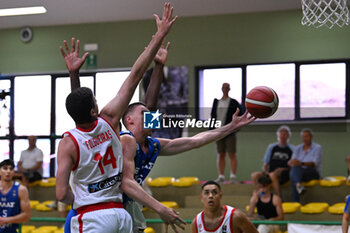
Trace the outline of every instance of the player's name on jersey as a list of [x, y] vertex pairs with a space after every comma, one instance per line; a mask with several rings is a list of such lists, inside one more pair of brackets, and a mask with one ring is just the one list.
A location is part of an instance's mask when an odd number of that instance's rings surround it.
[[86, 146], [88, 150], [89, 150], [103, 143], [108, 140], [111, 140], [112, 138], [112, 136], [110, 130], [108, 130], [94, 137], [93, 138], [86, 141], [84, 143]]

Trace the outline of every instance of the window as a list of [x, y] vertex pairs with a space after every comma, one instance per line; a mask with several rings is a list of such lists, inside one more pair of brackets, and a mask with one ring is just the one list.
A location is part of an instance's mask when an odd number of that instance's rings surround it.
[[302, 118], [333, 117], [345, 117], [345, 97], [346, 75], [346, 63], [332, 63], [330, 64], [323, 64], [301, 65], [300, 68], [300, 115]]
[[[36, 146], [43, 151], [43, 177], [49, 177], [50, 175], [50, 140], [48, 139], [37, 139]], [[17, 167], [17, 165], [20, 159], [21, 153], [22, 151], [27, 149], [28, 147], [28, 140], [26, 139], [18, 139], [14, 141], [14, 162]]]
[[[98, 105], [100, 110], [111, 100], [115, 97], [122, 85], [125, 80], [128, 76], [130, 72], [128, 71], [125, 71], [121, 72], [105, 72], [97, 73], [96, 76], [96, 97]], [[136, 89], [134, 94], [130, 102], [131, 103], [140, 101], [139, 92], [139, 85]]]
[[[69, 130], [76, 127], [75, 126], [74, 122], [67, 112], [65, 105], [65, 102], [67, 97], [71, 91], [71, 88], [70, 81], [69, 77], [61, 77], [56, 79], [56, 135], [61, 135], [68, 130]], [[82, 76], [81, 78], [80, 76], [81, 86], [83, 87], [87, 87], [93, 90], [94, 90], [94, 80], [92, 76]]]
[[252, 89], [257, 86], [267, 86], [273, 89], [278, 94], [279, 100], [279, 107], [275, 114], [271, 117], [270, 117], [263, 120], [293, 120], [295, 115], [294, 110], [295, 104], [295, 64], [276, 64], [272, 65], [247, 65], [247, 93]]
[[223, 83], [230, 83], [230, 89], [229, 96], [235, 99], [240, 103], [242, 99], [242, 68], [219, 68], [217, 69], [203, 69], [199, 77], [199, 111], [199, 119], [204, 120], [210, 118], [210, 113], [214, 98], [220, 99], [223, 96], [221, 88]]
[[224, 82], [231, 83], [231, 89], [230, 96], [237, 99], [245, 98], [247, 93], [256, 86], [267, 86], [275, 90], [279, 98], [279, 107], [276, 113], [271, 117], [264, 119], [258, 119], [258, 121], [294, 120], [327, 119], [349, 118], [346, 114], [350, 110], [346, 103], [346, 96], [350, 95], [346, 90], [350, 90], [350, 85], [346, 83], [348, 78], [347, 70], [350, 70], [350, 59], [338, 61], [306, 62], [297, 62], [266, 64], [253, 64], [233, 65], [225, 68], [205, 67], [197, 67], [198, 99], [197, 108], [200, 119], [205, 119], [209, 116], [213, 99], [220, 97], [220, 85]]
[[10, 112], [10, 90], [11, 84], [10, 80], [0, 80], [0, 128], [0, 136], [4, 136], [9, 135], [9, 130]]
[[15, 120], [14, 124], [15, 130], [16, 135], [50, 135], [50, 130], [51, 84], [51, 75], [42, 75], [40, 76], [19, 76], [15, 77], [14, 101], [15, 101]]
[[4, 160], [5, 159], [9, 159], [9, 140], [0, 140], [0, 161]]

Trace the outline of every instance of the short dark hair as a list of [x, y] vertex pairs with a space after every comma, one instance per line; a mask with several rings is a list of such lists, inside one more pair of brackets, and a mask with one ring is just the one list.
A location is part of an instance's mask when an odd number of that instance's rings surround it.
[[4, 166], [12, 166], [14, 169], [15, 166], [13, 160], [9, 159], [7, 159], [3, 160], [0, 164], [0, 168]]
[[269, 174], [265, 173], [260, 177], [259, 176], [257, 183], [263, 185], [264, 187], [269, 185], [273, 182], [272, 181], [270, 177]]
[[142, 106], [146, 107], [147, 109], [147, 107], [144, 103], [140, 102], [137, 102], [130, 104], [127, 108], [124, 114], [123, 113], [122, 121], [125, 127], [127, 128], [126, 119], [125, 119], [127, 115], [131, 113], [136, 107], [141, 105]]
[[77, 124], [89, 123], [93, 121], [90, 112], [95, 106], [94, 100], [94, 96], [92, 90], [86, 87], [81, 87], [76, 89], [69, 94], [66, 99], [66, 107], [67, 111], [69, 114]]
[[205, 186], [210, 185], [216, 185], [221, 192], [221, 186], [216, 182], [212, 180], [210, 180], [206, 182], [202, 185], [201, 190], [203, 190]]

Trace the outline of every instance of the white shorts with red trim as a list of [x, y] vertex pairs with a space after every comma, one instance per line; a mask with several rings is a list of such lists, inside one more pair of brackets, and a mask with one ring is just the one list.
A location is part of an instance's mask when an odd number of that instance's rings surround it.
[[125, 209], [121, 208], [112, 208], [108, 209], [102, 209], [89, 212], [81, 213], [71, 219], [71, 233], [94, 233], [98, 232], [109, 233], [132, 233], [132, 220], [130, 216]]

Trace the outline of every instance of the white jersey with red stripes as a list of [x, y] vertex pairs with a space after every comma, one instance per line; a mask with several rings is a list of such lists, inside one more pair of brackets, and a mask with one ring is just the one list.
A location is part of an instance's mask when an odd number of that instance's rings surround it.
[[225, 212], [218, 226], [214, 229], [209, 229], [205, 226], [204, 215], [204, 211], [203, 211], [198, 214], [197, 215], [195, 219], [195, 225], [197, 233], [233, 233], [232, 227], [232, 223], [233, 215], [235, 208], [225, 205], [224, 204], [225, 210]]
[[73, 207], [76, 209], [83, 206], [106, 202], [122, 202], [122, 193], [119, 186], [121, 182], [123, 158], [122, 157], [122, 147], [116, 132], [113, 128], [107, 121], [100, 117], [99, 117], [92, 128], [88, 130], [77, 128], [71, 130], [65, 133], [64, 136], [69, 136], [72, 138], [77, 150], [77, 160], [71, 172], [71, 177], [70, 184], [75, 198]]

